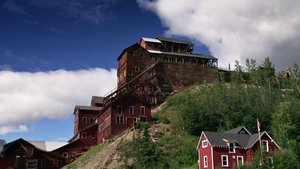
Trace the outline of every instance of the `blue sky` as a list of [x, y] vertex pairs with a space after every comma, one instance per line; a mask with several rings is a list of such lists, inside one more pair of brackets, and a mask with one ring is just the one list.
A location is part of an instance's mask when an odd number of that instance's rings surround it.
[[195, 53], [211, 54], [219, 58], [219, 66], [225, 67], [237, 60], [241, 63], [245, 63], [246, 58], [256, 59], [260, 64], [266, 56], [269, 56], [278, 69], [285, 69], [299, 62], [300, 31], [300, 2], [291, 1], [271, 0], [267, 2], [256, 0], [250, 1], [242, 0], [230, 0], [226, 1], [212, 0], [155, 0], [27, 0], [0, 0], [0, 138], [11, 141], [20, 137], [30, 140], [67, 140], [73, 136], [73, 110], [75, 105], [89, 105], [92, 95], [103, 95], [116, 86], [116, 59], [123, 49], [139, 41], [141, 37], [167, 36], [188, 39], [195, 43]]
[[[8, 89], [1, 95], [11, 97], [3, 103], [3, 110], [6, 114], [0, 122], [2, 133], [0, 128], [0, 138], [11, 141], [20, 137], [30, 140], [66, 140], [72, 137], [73, 131], [73, 107], [78, 104], [89, 105], [92, 95], [103, 95], [116, 85], [115, 77], [116, 59], [125, 48], [139, 41], [140, 37], [153, 37], [165, 35], [165, 29], [158, 16], [146, 9], [139, 6], [138, 2], [131, 0], [97, 0], [83, 1], [75, 0], [71, 1], [67, 0], [41, 1], [30, 0], [26, 1], [18, 0], [0, 0], [0, 8], [0, 69], [2, 73], [2, 83]], [[84, 94], [73, 94], [85, 99], [73, 99], [71, 90], [67, 92], [69, 96], [61, 101], [64, 111], [55, 109], [59, 103], [53, 101], [57, 96], [48, 93], [40, 94], [41, 90], [51, 90], [47, 85], [51, 85], [51, 77], [61, 82], [57, 71], [63, 71], [62, 76], [74, 75], [80, 82], [84, 75], [76, 75], [83, 70], [87, 70], [86, 74], [94, 75], [89, 83], [100, 83], [104, 80], [111, 81], [100, 93], [97, 88], [103, 88], [100, 84], [85, 88], [76, 85], [75, 90], [89, 90]], [[105, 69], [110, 77], [105, 79], [101, 79], [102, 73], [90, 73], [89, 71], [95, 72], [96, 68]], [[207, 48], [197, 43], [199, 53], [208, 52]], [[32, 89], [34, 97], [28, 97], [32, 93], [24, 91], [23, 87]], [[57, 83], [59, 90], [65, 90], [66, 84]], [[10, 83], [20, 83], [20, 86], [13, 86], [9, 86]], [[42, 109], [51, 109], [57, 113], [47, 112]], [[35, 83], [46, 85], [37, 88]], [[55, 97], [41, 102], [45, 97]], [[18, 107], [11, 109], [10, 104]], [[8, 120], [14, 118], [18, 116], [18, 120]], [[19, 94], [12, 91], [19, 91]], [[62, 111], [62, 115], [57, 114]], [[17, 81], [18, 77], [22, 80]]]

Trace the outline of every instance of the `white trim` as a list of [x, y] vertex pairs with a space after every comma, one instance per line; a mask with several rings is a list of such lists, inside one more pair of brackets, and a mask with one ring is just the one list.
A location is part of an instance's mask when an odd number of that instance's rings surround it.
[[211, 159], [212, 163], [212, 169], [214, 169], [214, 160], [213, 151], [213, 147], [211, 145], [211, 157], [212, 161]]
[[[207, 140], [202, 140], [202, 148], [204, 148], [208, 147], [208, 140], [206, 139]], [[203, 144], [206, 143], [206, 145]]]
[[247, 128], [243, 126], [241, 127], [246, 130], [246, 133], [247, 131], [249, 135], [253, 135], [247, 130]]
[[[146, 110], [145, 106], [140, 106], [140, 115], [146, 115]], [[142, 112], [143, 109], [143, 114]]]
[[[221, 155], [221, 166], [224, 167], [229, 167], [229, 162], [228, 155]], [[223, 165], [223, 157], [226, 157], [226, 161], [227, 165]]]
[[257, 139], [249, 148], [253, 147], [257, 142], [259, 139], [260, 138], [265, 134], [270, 138], [271, 142], [273, 142], [277, 147], [277, 148], [281, 149], [281, 148], [274, 140], [265, 130], [260, 136], [260, 137], [257, 138]]
[[208, 157], [207, 156], [203, 156], [203, 162], [204, 168], [208, 168]]
[[[228, 149], [229, 153], [235, 153], [236, 152], [235, 149], [235, 143], [229, 143], [228, 141]], [[230, 151], [230, 144], [233, 144], [233, 151]]]
[[269, 141], [267, 140], [262, 140], [262, 144], [264, 147], [264, 143], [266, 143], [266, 147], [264, 148], [266, 148], [266, 152], [269, 152]]
[[[129, 115], [134, 115], [134, 106], [129, 106]], [[131, 114], [131, 110], [132, 108], [132, 112]]]
[[[117, 114], [122, 114], [123, 110], [122, 109], [122, 105], [117, 105]], [[120, 107], [120, 111], [119, 113], [119, 109]]]
[[198, 150], [200, 145], [201, 145], [201, 141], [204, 134], [206, 138], [206, 140], [208, 140], [208, 144], [212, 147], [212, 145], [210, 143], [207, 137], [204, 132], [202, 132], [199, 139], [196, 149], [197, 150]]

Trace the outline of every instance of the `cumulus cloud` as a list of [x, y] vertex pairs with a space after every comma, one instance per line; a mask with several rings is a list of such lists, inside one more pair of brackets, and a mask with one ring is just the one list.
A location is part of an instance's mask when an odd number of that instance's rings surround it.
[[44, 118], [57, 119], [66, 118], [72, 114], [75, 105], [89, 105], [92, 96], [97, 95], [101, 96], [105, 94], [116, 86], [116, 70], [114, 69], [109, 70], [98, 68], [91, 69], [74, 71], [60, 70], [45, 72], [34, 72], [36, 73], [26, 72], [0, 71], [0, 121], [0, 134], [5, 134], [11, 132], [23, 132], [28, 131], [28, 127], [24, 125]]
[[246, 58], [252, 58], [261, 63], [265, 57], [269, 56], [278, 69], [284, 68], [300, 62], [300, 31], [300, 1], [288, 0], [271, 0], [267, 1], [253, 0], [225, 0], [221, 1], [217, 0], [158, 0], [154, 1], [150, 0], [137, 0], [140, 6], [156, 13], [160, 18], [162, 22], [167, 28], [167, 34], [174, 35], [186, 36], [192, 39], [200, 42], [208, 47], [212, 54], [219, 58], [219, 64], [225, 66], [229, 63], [233, 64], [236, 59], [244, 64]]

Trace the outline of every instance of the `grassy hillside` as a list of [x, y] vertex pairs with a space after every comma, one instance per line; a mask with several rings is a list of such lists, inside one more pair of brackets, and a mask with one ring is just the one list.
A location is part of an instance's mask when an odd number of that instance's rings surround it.
[[[282, 154], [290, 156], [289, 160], [292, 159], [298, 159], [300, 150], [300, 134], [298, 129], [300, 126], [300, 91], [292, 89], [288, 90], [283, 90], [277, 87], [267, 86], [259, 86], [252, 84], [245, 85], [237, 84], [220, 84], [200, 85], [196, 85], [186, 89], [168, 98], [165, 103], [159, 111], [153, 113], [153, 120], [157, 123], [149, 128], [141, 126], [139, 133], [135, 135], [133, 141], [123, 140], [115, 146], [119, 159], [124, 162], [116, 164], [115, 167], [119, 169], [123, 168], [142, 169], [150, 168], [157, 169], [194, 169], [198, 168], [196, 146], [200, 135], [202, 131], [224, 131], [239, 126], [245, 126], [252, 132], [256, 132], [256, 119], [260, 119], [263, 129], [268, 131], [284, 150]], [[84, 155], [65, 168], [82, 168], [94, 156], [98, 156], [97, 151], [103, 152], [111, 144], [99, 145]], [[273, 156], [279, 159], [276, 163], [281, 164], [280, 160], [285, 160], [280, 154]], [[299, 163], [295, 160], [292, 167], [298, 167]], [[99, 168], [102, 165], [98, 164]]]

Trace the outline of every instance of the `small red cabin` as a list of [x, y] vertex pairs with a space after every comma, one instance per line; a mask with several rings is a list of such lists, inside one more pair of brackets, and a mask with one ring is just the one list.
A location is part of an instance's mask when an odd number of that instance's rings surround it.
[[109, 138], [123, 131], [128, 128], [131, 128], [135, 126], [137, 122], [144, 122], [151, 123], [151, 108], [149, 104], [136, 97], [132, 95], [124, 95], [117, 99], [108, 106], [103, 109], [97, 120], [98, 124], [98, 128], [97, 141], [98, 144], [103, 142], [104, 140]]
[[197, 147], [199, 163], [199, 169], [211, 169], [222, 168], [231, 169], [236, 166], [243, 165], [246, 163], [250, 163], [253, 157], [255, 152], [259, 149], [261, 140], [263, 152], [266, 154], [266, 158], [271, 162], [273, 161], [272, 157], [268, 156], [270, 151], [272, 152], [280, 148], [267, 132], [263, 132], [259, 135], [258, 133], [252, 134], [244, 127], [240, 127], [227, 131], [223, 133], [211, 132], [202, 132]]

